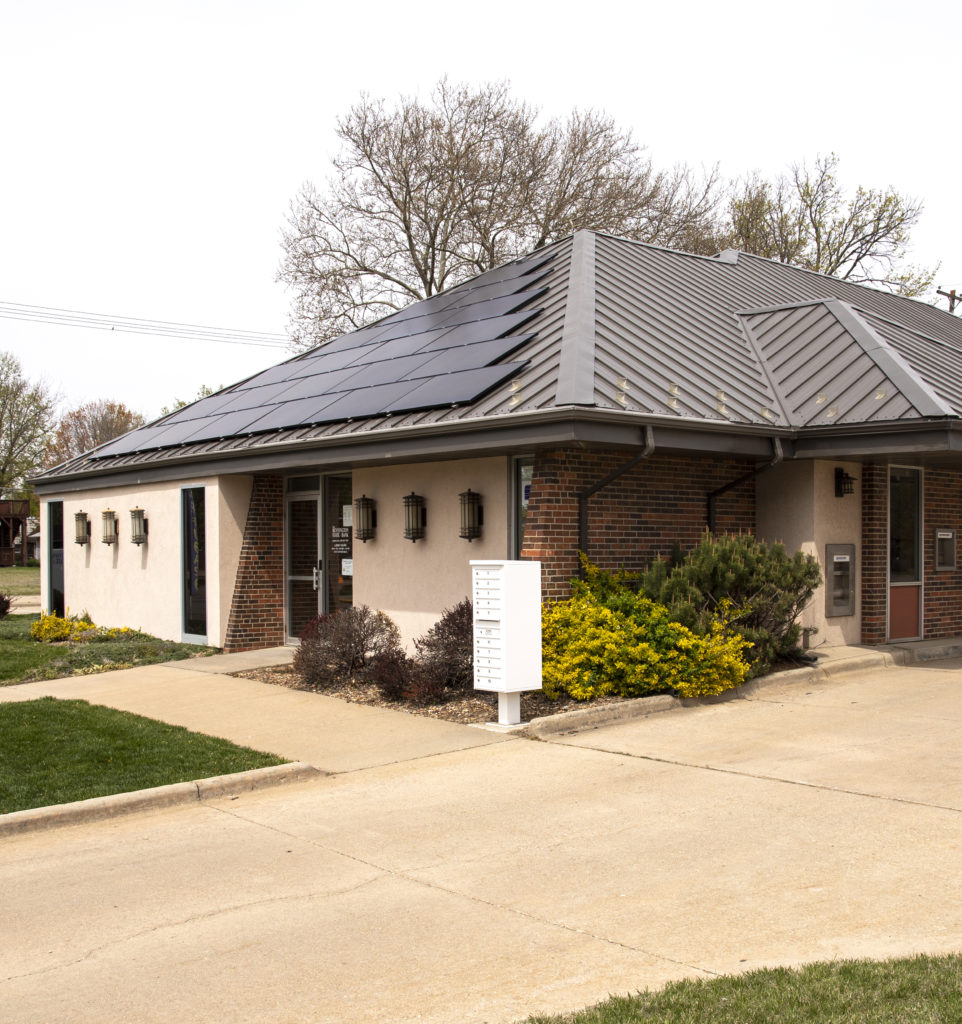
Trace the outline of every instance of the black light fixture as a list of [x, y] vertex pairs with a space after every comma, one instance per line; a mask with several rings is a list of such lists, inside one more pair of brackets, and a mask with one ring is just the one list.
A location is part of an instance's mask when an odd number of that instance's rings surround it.
[[460, 508], [460, 537], [469, 541], [480, 537], [483, 523], [483, 507], [480, 503], [481, 496], [470, 489], [459, 494]]
[[836, 467], [835, 472], [835, 497], [841, 497], [854, 493], [855, 478], [850, 475], [841, 467]]
[[106, 544], [116, 544], [118, 537], [117, 518], [115, 513], [111, 510], [106, 510], [102, 512], [102, 542]]
[[354, 538], [366, 543], [370, 539], [375, 537], [377, 525], [377, 516], [375, 500], [364, 495], [354, 500]]
[[140, 545], [146, 543], [148, 535], [148, 524], [145, 511], [138, 506], [130, 510], [131, 522], [131, 535], [130, 539], [133, 544]]
[[423, 496], [416, 494], [412, 491], [409, 495], [405, 495], [403, 499], [405, 522], [404, 535], [405, 539], [409, 539], [413, 542], [425, 537], [426, 517], [425, 500]]
[[75, 515], [75, 543], [82, 545], [90, 544], [90, 524], [87, 513], [79, 510]]

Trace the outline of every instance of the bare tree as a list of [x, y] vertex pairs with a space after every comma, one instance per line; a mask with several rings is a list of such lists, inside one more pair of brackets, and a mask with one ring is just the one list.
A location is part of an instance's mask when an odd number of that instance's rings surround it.
[[307, 183], [293, 202], [283, 241], [284, 255], [279, 275], [293, 290], [292, 332], [296, 347], [305, 347], [355, 328], [585, 227], [666, 245], [693, 245], [701, 251], [715, 251], [719, 183], [716, 170], [698, 175], [685, 166], [658, 172], [642, 148], [603, 113], [574, 111], [568, 118], [539, 125], [537, 110], [511, 96], [505, 83], [456, 86], [443, 79], [435, 88], [430, 104], [404, 97], [393, 107], [365, 95], [336, 126], [343, 147], [325, 189]]
[[48, 466], [58, 465], [106, 443], [123, 434], [144, 424], [145, 420], [142, 415], [127, 408], [124, 404], [106, 400], [98, 400], [85, 403], [63, 414], [47, 450], [45, 461]]
[[56, 400], [45, 383], [32, 383], [24, 375], [19, 361], [12, 353], [4, 352], [0, 354], [0, 495], [23, 487], [25, 478], [42, 464]]
[[730, 245], [735, 248], [858, 283], [877, 284], [906, 295], [918, 295], [930, 288], [937, 269], [915, 268], [905, 263], [910, 233], [922, 214], [922, 204], [893, 191], [859, 188], [846, 197], [835, 174], [840, 159], [834, 154], [818, 158], [810, 170], [805, 163], [793, 165], [790, 173], [769, 182], [754, 175], [734, 188], [729, 205]]

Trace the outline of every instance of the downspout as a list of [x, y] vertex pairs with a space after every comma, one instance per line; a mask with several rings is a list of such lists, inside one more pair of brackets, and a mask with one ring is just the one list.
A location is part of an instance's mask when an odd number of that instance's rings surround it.
[[771, 438], [774, 454], [772, 459], [767, 463], [754, 469], [723, 486], [709, 493], [707, 497], [707, 521], [709, 532], [714, 533], [716, 528], [717, 508], [717, 498], [740, 485], [746, 481], [755, 477], [779, 464], [784, 458], [781, 440], [777, 437]]
[[[594, 495], [653, 454], [655, 448], [653, 430], [651, 425], [645, 425], [644, 430], [645, 444], [641, 451], [627, 463], [615, 470], [593, 486], [577, 494], [578, 506], [578, 537], [579, 553], [587, 553], [588, 541], [588, 500]], [[584, 579], [584, 566], [579, 563], [579, 577]]]

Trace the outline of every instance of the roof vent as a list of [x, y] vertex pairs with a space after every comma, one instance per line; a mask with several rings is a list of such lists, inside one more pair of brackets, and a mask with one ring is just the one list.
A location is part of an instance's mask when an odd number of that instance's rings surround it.
[[717, 254], [714, 258], [720, 262], [733, 265], [737, 265], [738, 261], [739, 251], [735, 249], [727, 249]]

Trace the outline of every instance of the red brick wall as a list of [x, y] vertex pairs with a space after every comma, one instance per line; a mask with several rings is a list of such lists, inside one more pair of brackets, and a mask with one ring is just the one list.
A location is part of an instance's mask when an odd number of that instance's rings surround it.
[[862, 506], [861, 573], [861, 641], [867, 644], [878, 644], [886, 642], [888, 550], [888, 465], [865, 463], [862, 468], [861, 484]]
[[937, 528], [951, 528], [958, 534], [962, 526], [962, 475], [957, 470], [925, 469], [923, 473], [924, 489], [923, 510], [924, 617], [923, 621], [924, 637], [930, 639], [962, 636], [962, 569], [935, 571], [935, 532]]
[[[669, 556], [676, 541], [686, 550], [694, 546], [707, 526], [707, 494], [749, 472], [755, 463], [734, 458], [661, 455], [657, 453], [588, 499], [588, 558], [605, 569], [645, 569], [656, 556]], [[569, 595], [569, 580], [578, 573], [578, 495], [630, 460], [630, 452], [560, 449], [536, 456], [522, 548], [522, 557], [543, 561], [543, 592], [546, 600], [560, 600]], [[753, 532], [755, 528], [755, 481], [750, 479], [717, 499], [717, 533]]]
[[245, 528], [226, 635], [225, 651], [234, 652], [279, 646], [285, 642], [283, 614], [284, 596], [283, 533], [284, 502], [282, 477], [270, 475], [255, 475]]
[[[928, 468], [923, 471], [923, 573], [924, 586], [923, 634], [926, 639], [962, 636], [962, 565], [951, 571], [935, 571], [935, 529], [947, 527], [962, 532], [962, 476], [958, 471]], [[888, 465], [865, 464], [862, 476], [862, 643], [882, 644], [887, 640], [886, 625], [888, 574]]]

